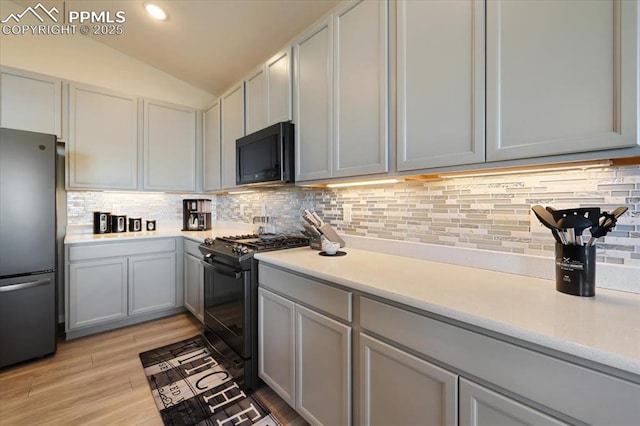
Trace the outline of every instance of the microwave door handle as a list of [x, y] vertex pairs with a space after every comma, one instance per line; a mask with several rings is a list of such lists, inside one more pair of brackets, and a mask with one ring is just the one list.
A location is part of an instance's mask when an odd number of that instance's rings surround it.
[[207, 268], [223, 275], [235, 279], [240, 279], [242, 276], [242, 272], [239, 272], [233, 269], [218, 265], [213, 265], [203, 260], [201, 260], [202, 265]]

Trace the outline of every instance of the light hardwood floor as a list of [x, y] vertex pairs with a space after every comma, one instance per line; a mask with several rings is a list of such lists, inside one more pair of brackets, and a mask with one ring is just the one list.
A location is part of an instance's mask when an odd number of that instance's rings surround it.
[[[188, 313], [174, 316], [70, 341], [59, 341], [57, 352], [52, 356], [0, 370], [0, 425], [85, 425], [89, 424], [162, 425], [162, 421], [154, 402], [138, 356], [141, 352], [185, 339], [198, 334], [202, 331], [202, 325]], [[269, 388], [264, 386], [255, 393], [284, 425], [300, 426], [307, 423]]]

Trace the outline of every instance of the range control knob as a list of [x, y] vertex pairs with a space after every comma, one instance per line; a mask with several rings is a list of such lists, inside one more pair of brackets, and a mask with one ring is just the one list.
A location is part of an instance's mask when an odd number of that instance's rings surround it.
[[205, 245], [212, 246], [214, 243], [214, 239], [210, 238], [205, 238], [204, 243]]

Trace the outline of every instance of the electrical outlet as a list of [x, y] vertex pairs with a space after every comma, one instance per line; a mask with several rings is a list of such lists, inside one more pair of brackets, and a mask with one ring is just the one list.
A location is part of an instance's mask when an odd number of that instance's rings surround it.
[[349, 204], [343, 204], [343, 221], [348, 222], [350, 222], [352, 219], [352, 206]]

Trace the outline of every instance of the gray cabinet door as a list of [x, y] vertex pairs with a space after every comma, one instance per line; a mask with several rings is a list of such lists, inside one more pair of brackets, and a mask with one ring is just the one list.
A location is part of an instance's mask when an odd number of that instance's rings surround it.
[[351, 327], [347, 326], [297, 304], [295, 308], [296, 326], [296, 409], [309, 423], [323, 425], [351, 425]]
[[295, 408], [295, 394], [294, 390], [295, 384], [295, 348], [294, 344], [295, 334], [295, 307], [294, 303], [262, 288], [258, 288], [258, 368], [259, 376], [281, 397], [291, 406]]
[[70, 82], [68, 86], [69, 106], [69, 132], [66, 150], [67, 172], [67, 184], [69, 189], [121, 189], [128, 190], [137, 189], [138, 175], [138, 133], [137, 98], [100, 88]]
[[334, 103], [333, 108], [334, 142], [333, 177], [339, 177], [388, 172], [388, 140], [387, 136], [388, 110], [388, 3], [384, 1], [356, 1], [347, 4], [335, 12], [334, 31]]
[[397, 130], [397, 170], [412, 170], [424, 168], [483, 162], [485, 145], [484, 134], [484, 90], [485, 86], [484, 63], [485, 58], [484, 41], [484, 1], [476, 0], [450, 1], [412, 1], [400, 0], [397, 4], [397, 104], [398, 111]]
[[463, 378], [460, 378], [460, 426], [480, 426], [523, 425], [561, 425], [565, 424], [547, 415], [488, 389]]
[[244, 119], [244, 86], [242, 83], [234, 87], [221, 97], [221, 158], [222, 188], [232, 188], [236, 186], [236, 139], [245, 135]]
[[248, 76], [245, 80], [245, 95], [246, 133], [250, 134], [266, 127], [267, 123], [267, 85], [264, 66], [261, 67]]
[[88, 326], [104, 323], [127, 317], [127, 259], [122, 257], [105, 260], [89, 261], [68, 264], [68, 275], [67, 304], [65, 309], [68, 314], [67, 319], [67, 331]]
[[129, 315], [139, 314], [161, 310], [176, 306], [176, 253], [171, 253], [139, 256], [133, 256], [129, 258]]
[[287, 48], [273, 56], [265, 65], [267, 96], [266, 108], [267, 115], [266, 119], [267, 125], [274, 124], [278, 122], [291, 120], [292, 112], [292, 74], [291, 69], [292, 65], [291, 56], [291, 49]]
[[196, 191], [196, 110], [158, 101], [144, 100], [144, 189], [151, 190]]
[[333, 151], [332, 118], [332, 79], [333, 73], [332, 20], [328, 18], [312, 28], [299, 39], [294, 45], [295, 58], [294, 91], [294, 105], [296, 172], [296, 181], [323, 179], [331, 177]]
[[362, 333], [360, 333], [360, 419], [364, 425], [430, 425], [453, 426], [457, 425], [458, 402], [457, 375], [434, 365]]
[[638, 1], [583, 1], [565, 0], [549, 2], [521, 1], [487, 1], [487, 160], [491, 161], [600, 150], [637, 145], [638, 24]]
[[62, 84], [60, 79], [6, 67], [1, 67], [0, 72], [0, 127], [50, 134], [55, 134], [58, 138], [62, 137], [61, 99], [62, 91]]
[[221, 187], [221, 139], [220, 108], [220, 101], [218, 101], [203, 113], [204, 133], [204, 153], [203, 157], [204, 161], [203, 167], [204, 173], [204, 188], [205, 192], [219, 190]]
[[185, 253], [184, 256], [184, 304], [186, 308], [202, 322], [204, 321], [203, 312], [203, 287], [204, 273], [203, 268], [199, 258]]

